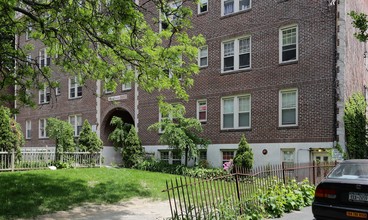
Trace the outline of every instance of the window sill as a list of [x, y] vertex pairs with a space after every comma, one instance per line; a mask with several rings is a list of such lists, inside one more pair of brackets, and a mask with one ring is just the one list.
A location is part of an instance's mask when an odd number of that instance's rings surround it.
[[46, 137], [40, 137], [37, 139], [42, 140], [48, 140], [50, 138]]
[[39, 103], [39, 105], [46, 105], [50, 103], [48, 102], [44, 103]]
[[133, 89], [126, 89], [122, 90], [122, 92], [128, 92], [132, 90]]
[[236, 74], [244, 72], [248, 72], [252, 71], [252, 68], [245, 68], [243, 69], [233, 70], [231, 71], [221, 72], [221, 75], [225, 75]]
[[277, 128], [278, 130], [293, 129], [299, 129], [299, 126], [297, 125], [292, 125], [288, 126], [278, 126]]
[[207, 69], [208, 67], [208, 65], [204, 66], [198, 66], [199, 68], [199, 70]]
[[229, 17], [235, 16], [240, 14], [248, 12], [252, 10], [252, 8], [248, 8], [248, 9], [241, 10], [239, 11], [224, 15], [222, 15], [220, 19], [225, 19]]
[[74, 100], [81, 99], [83, 97], [81, 96], [79, 97], [71, 97], [73, 98], [69, 97], [68, 100]]
[[206, 12], [201, 12], [197, 13], [197, 17], [203, 16], [209, 13], [207, 12], [209, 11], [204, 11]]
[[252, 131], [252, 128], [238, 128], [236, 129], [222, 129], [221, 128], [220, 133], [230, 132], [234, 132], [247, 131]]
[[287, 61], [280, 63], [279, 62], [279, 66], [283, 66], [288, 65], [297, 64], [298, 62], [298, 60], [295, 60], [291, 61]]

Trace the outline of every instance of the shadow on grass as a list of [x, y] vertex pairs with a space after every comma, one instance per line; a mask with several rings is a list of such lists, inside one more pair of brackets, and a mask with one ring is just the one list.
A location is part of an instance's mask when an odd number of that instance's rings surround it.
[[134, 197], [146, 197], [150, 196], [150, 192], [141, 187], [139, 184], [116, 182], [111, 181], [100, 183], [94, 185], [83, 180], [79, 180], [56, 177], [56, 178], [40, 174], [35, 174], [23, 173], [20, 175], [0, 175], [0, 219], [31, 218], [44, 214], [63, 210], [67, 210], [84, 202], [99, 203], [115, 203], [124, 199], [128, 199]]

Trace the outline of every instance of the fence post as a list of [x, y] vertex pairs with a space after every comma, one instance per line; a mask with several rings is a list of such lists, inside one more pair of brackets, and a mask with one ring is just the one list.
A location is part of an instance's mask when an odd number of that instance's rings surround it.
[[314, 186], [316, 184], [316, 180], [315, 165], [315, 161], [313, 160], [312, 164], [312, 168], [313, 182]]
[[13, 147], [12, 151], [11, 160], [11, 171], [14, 172], [15, 164], [15, 151]]
[[285, 171], [285, 162], [282, 162], [282, 173], [283, 183], [286, 184]]
[[99, 154], [99, 166], [101, 169], [102, 157], [102, 151], [100, 151]]
[[236, 171], [235, 175], [236, 185], [237, 195], [239, 203], [240, 209], [240, 215], [242, 215], [242, 207], [240, 194], [239, 181], [238, 173]]

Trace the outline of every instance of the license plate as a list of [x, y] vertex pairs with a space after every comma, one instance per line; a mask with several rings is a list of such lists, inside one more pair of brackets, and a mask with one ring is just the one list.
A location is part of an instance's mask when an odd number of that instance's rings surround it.
[[366, 193], [360, 193], [350, 192], [349, 195], [349, 201], [358, 202], [368, 202], [368, 194]]
[[366, 219], [367, 218], [367, 214], [366, 213], [354, 212], [347, 211], [346, 214], [346, 216], [360, 218], [362, 218]]

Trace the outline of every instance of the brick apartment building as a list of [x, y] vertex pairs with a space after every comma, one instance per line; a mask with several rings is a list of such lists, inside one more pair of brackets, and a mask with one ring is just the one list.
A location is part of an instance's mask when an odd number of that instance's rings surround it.
[[[312, 160], [331, 160], [338, 159], [339, 155], [328, 151], [338, 144], [344, 147], [345, 137], [343, 118], [344, 103], [352, 93], [359, 91], [365, 93], [368, 78], [366, 61], [364, 57], [366, 49], [365, 44], [359, 42], [353, 37], [354, 29], [351, 24], [351, 18], [346, 14], [352, 10], [368, 13], [368, 2], [363, 0], [348, 1], [316, 0], [275, 0], [271, 1], [259, 0], [201, 0], [201, 6], [186, 1], [185, 5], [192, 7], [193, 13], [191, 34], [202, 34], [206, 40], [206, 46], [200, 48], [198, 63], [200, 67], [200, 74], [194, 76], [194, 85], [188, 92], [190, 96], [189, 101], [184, 103], [187, 111], [187, 117], [197, 117], [202, 123], [204, 129], [203, 136], [212, 141], [206, 151], [201, 152], [200, 159], [206, 159], [213, 167], [219, 167], [226, 161], [234, 157], [241, 135], [245, 135], [254, 153], [255, 165], [279, 163], [283, 161], [292, 162], [308, 162]], [[36, 109], [22, 108], [16, 119], [23, 127], [26, 139], [26, 147], [53, 147], [53, 142], [48, 139], [44, 129], [46, 117], [56, 117], [68, 121], [74, 126], [76, 136], [83, 122], [87, 118], [104, 143], [103, 153], [107, 164], [119, 160], [119, 156], [114, 150], [107, 138], [112, 129], [109, 125], [112, 116], [121, 116], [125, 122], [135, 124], [146, 151], [170, 163], [180, 163], [183, 159], [158, 142], [160, 133], [147, 131], [148, 126], [160, 120], [161, 118], [155, 95], [143, 92], [134, 84], [121, 85], [114, 94], [102, 89], [102, 82], [89, 81], [81, 87], [74, 78], [58, 72], [51, 59], [50, 65], [55, 71], [55, 76], [60, 83], [60, 88], [54, 91], [36, 91], [39, 105]], [[48, 57], [42, 44], [23, 35], [18, 38], [18, 44], [31, 43], [35, 45], [35, 49], [30, 56], [39, 58], [41, 64], [48, 65]], [[151, 24], [159, 31], [163, 28], [162, 24]], [[168, 99], [170, 103], [180, 102], [175, 99]]]

